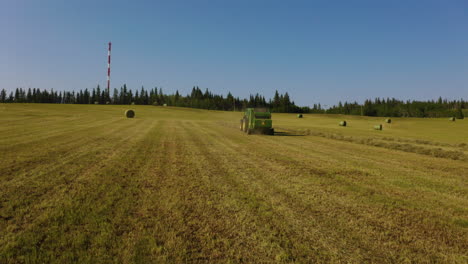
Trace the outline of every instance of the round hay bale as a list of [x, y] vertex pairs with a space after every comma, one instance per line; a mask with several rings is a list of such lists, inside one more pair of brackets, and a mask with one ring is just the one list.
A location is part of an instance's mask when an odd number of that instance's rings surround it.
[[100, 103], [97, 101], [95, 101], [94, 104], [97, 105]]
[[297, 114], [297, 118], [303, 118], [303, 115], [301, 114]]
[[167, 107], [167, 104], [165, 103], [164, 102], [163, 107]]
[[449, 121], [455, 121], [455, 117], [451, 117], [450, 116]]
[[135, 103], [133, 102], [131, 102], [131, 105], [135, 105]]
[[347, 122], [344, 120], [339, 122], [339, 126], [347, 127], [345, 126], [347, 126]]
[[385, 119], [385, 123], [390, 123], [388, 124], [392, 123], [392, 121], [389, 117], [388, 119]]
[[106, 101], [106, 105], [110, 104], [110, 101]]
[[383, 128], [382, 124], [378, 124], [380, 125], [375, 125], [374, 128], [376, 130], [382, 130]]
[[126, 110], [125, 112], [125, 116], [128, 118], [134, 118], [135, 116], [135, 112], [132, 110]]

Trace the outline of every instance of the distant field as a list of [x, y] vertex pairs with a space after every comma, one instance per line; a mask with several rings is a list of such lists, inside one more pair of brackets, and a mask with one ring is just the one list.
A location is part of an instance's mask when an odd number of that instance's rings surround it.
[[[90, 105], [0, 104], [0, 263], [69, 263], [144, 263], [159, 262], [182, 263], [189, 262], [234, 263], [309, 262], [378, 263], [468, 263], [468, 119], [449, 122], [447, 118], [436, 119], [394, 118], [392, 124], [385, 124], [381, 118], [322, 115], [306, 115], [300, 120], [293, 114], [273, 114], [273, 122], [278, 134], [274, 136], [244, 135], [238, 128], [241, 113], [166, 107]], [[124, 110], [135, 109], [136, 119], [124, 119]], [[383, 131], [376, 131], [371, 128], [380, 123], [384, 125]], [[338, 127], [340, 120], [348, 120], [349, 127]]]

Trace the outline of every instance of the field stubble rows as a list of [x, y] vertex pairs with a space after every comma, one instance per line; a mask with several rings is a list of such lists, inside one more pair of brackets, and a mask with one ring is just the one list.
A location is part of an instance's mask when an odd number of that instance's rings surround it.
[[263, 136], [247, 136], [237, 130], [236, 122], [221, 121], [205, 116], [223, 114], [185, 110], [174, 110], [180, 119], [167, 119], [156, 110], [142, 109], [134, 120], [117, 117], [83, 119], [86, 115], [61, 122], [32, 123], [30, 127], [21, 127], [21, 121], [0, 130], [9, 136], [0, 149], [3, 159], [0, 165], [0, 258], [10, 262], [122, 262], [126, 263], [171, 262], [377, 262], [466, 262], [468, 245], [467, 164], [463, 161], [405, 152], [320, 135], [292, 136]]

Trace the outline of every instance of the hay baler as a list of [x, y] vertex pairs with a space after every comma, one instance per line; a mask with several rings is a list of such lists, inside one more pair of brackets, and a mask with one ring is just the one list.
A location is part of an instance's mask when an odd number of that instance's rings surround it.
[[243, 117], [240, 121], [240, 130], [248, 134], [257, 133], [272, 135], [274, 135], [274, 130], [272, 126], [271, 114], [268, 109], [264, 108], [247, 108], [244, 113]]

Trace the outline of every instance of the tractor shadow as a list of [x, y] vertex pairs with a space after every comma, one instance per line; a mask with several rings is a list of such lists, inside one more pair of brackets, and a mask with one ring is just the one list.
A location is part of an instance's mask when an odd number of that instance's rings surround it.
[[288, 132], [276, 132], [275, 130], [274, 136], [306, 136], [306, 135], [298, 133]]

